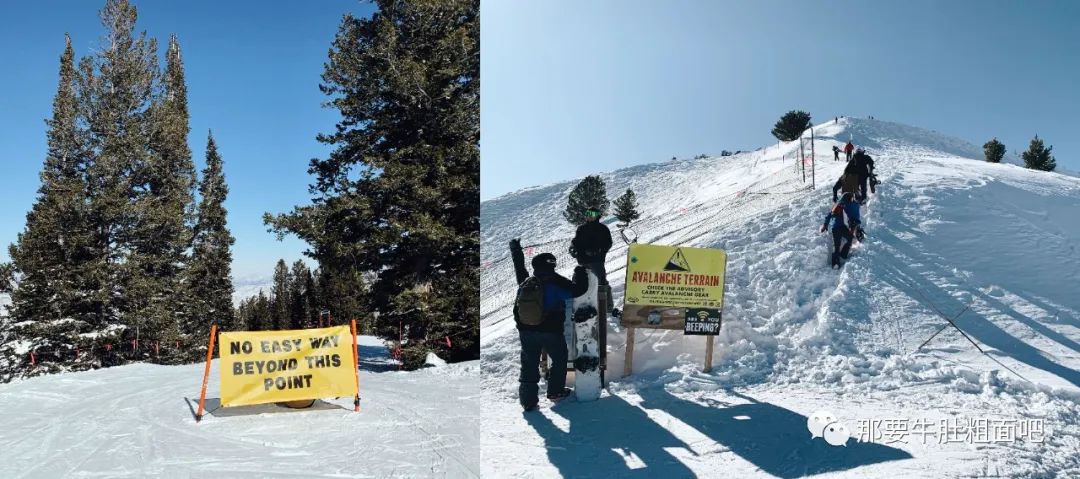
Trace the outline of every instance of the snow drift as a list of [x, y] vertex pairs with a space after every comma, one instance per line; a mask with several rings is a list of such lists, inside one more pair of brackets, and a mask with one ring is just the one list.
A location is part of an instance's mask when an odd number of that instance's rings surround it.
[[[555, 253], [562, 273], [570, 274], [573, 261], [566, 252], [573, 229], [559, 215], [576, 180], [523, 190], [481, 203], [481, 269], [482, 379], [485, 392], [503, 413], [485, 416], [484, 453], [502, 457], [498, 472], [546, 475], [694, 474], [710, 478], [744, 473], [791, 477], [819, 473], [859, 477], [895, 474], [930, 477], [978, 475], [1017, 477], [1080, 474], [1080, 250], [1080, 178], [981, 161], [981, 147], [917, 127], [876, 120], [845, 119], [815, 128], [816, 168], [808, 164], [804, 183], [796, 141], [731, 156], [640, 165], [601, 175], [613, 197], [630, 187], [637, 193], [643, 217], [633, 225], [641, 242], [722, 248], [728, 252], [727, 290], [714, 370], [703, 374], [704, 339], [665, 331], [638, 331], [633, 375], [621, 380], [625, 336], [614, 319], [609, 321], [608, 377], [611, 395], [593, 404], [566, 404], [523, 419], [515, 405], [518, 349], [511, 311], [515, 280], [506, 244], [520, 236], [528, 254]], [[859, 443], [839, 453], [807, 438], [805, 417], [817, 409], [832, 409], [854, 430], [856, 421], [896, 417], [911, 419], [974, 418], [1039, 419], [1048, 429], [1046, 440], [988, 444]], [[817, 231], [830, 205], [832, 184], [843, 170], [843, 162], [833, 162], [831, 148], [851, 140], [874, 156], [881, 186], [863, 210], [868, 237], [839, 273], [827, 268], [831, 240]], [[606, 264], [617, 304], [621, 302], [626, 247], [617, 239]], [[952, 318], [988, 355], [981, 354], [960, 333], [948, 328], [920, 351], [917, 347], [946, 323], [942, 315]]]

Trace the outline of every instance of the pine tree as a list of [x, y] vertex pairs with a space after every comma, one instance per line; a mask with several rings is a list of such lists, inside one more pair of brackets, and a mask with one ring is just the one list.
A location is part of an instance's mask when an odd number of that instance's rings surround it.
[[14, 285], [14, 269], [12, 264], [8, 262], [0, 263], [0, 293], [10, 293]]
[[[337, 147], [329, 158], [312, 160], [309, 171], [317, 177], [311, 190], [317, 195], [313, 205], [295, 208], [292, 213], [265, 218], [281, 234], [292, 233], [309, 243], [323, 275], [335, 278], [334, 288], [356, 283], [365, 272], [378, 273], [364, 289], [344, 290], [345, 295], [361, 295], [366, 310], [380, 313], [373, 333], [396, 338], [399, 321], [412, 341], [408, 368], [420, 365], [425, 350], [448, 352], [450, 361], [479, 357], [478, 328], [479, 298], [475, 291], [479, 271], [479, 0], [416, 1], [375, 0], [379, 10], [369, 18], [344, 17], [332, 47], [320, 88], [344, 117], [334, 133], [319, 136], [320, 142]], [[435, 339], [453, 334], [455, 339], [451, 349]], [[337, 300], [332, 291], [324, 291], [327, 300]], [[336, 318], [349, 317], [331, 306]]]
[[[205, 334], [201, 327], [182, 335], [179, 321], [190, 323], [189, 306], [194, 306], [181, 279], [188, 259], [186, 254], [191, 246], [194, 205], [195, 170], [187, 140], [190, 129], [183, 64], [177, 39], [172, 35], [167, 48], [165, 73], [161, 81], [160, 91], [155, 91], [145, 118], [148, 123], [150, 152], [143, 170], [139, 172], [135, 190], [144, 192], [139, 201], [133, 242], [135, 247], [129, 260], [138, 264], [140, 291], [133, 291], [135, 296], [147, 302], [135, 305], [134, 315], [146, 320], [145, 326], [152, 337], [171, 343], [182, 336], [186, 344], [200, 344]], [[175, 363], [198, 358], [199, 354], [170, 354], [164, 362]], [[156, 63], [152, 68], [157, 76]]]
[[607, 195], [605, 184], [600, 176], [587, 176], [575, 186], [568, 197], [568, 202], [563, 213], [564, 219], [576, 226], [585, 223], [587, 219], [585, 215], [586, 210], [590, 208], [596, 208], [600, 210], [602, 216], [606, 215], [610, 205]]
[[994, 163], [1000, 163], [1002, 160], [1006, 151], [1005, 145], [1003, 144], [995, 138], [983, 144], [986, 161]]
[[[155, 239], [153, 226], [165, 223], [159, 203], [151, 192], [158, 176], [153, 170], [159, 163], [150, 147], [155, 125], [152, 108], [159, 75], [155, 41], [142, 34], [135, 36], [136, 8], [123, 0], [108, 0], [100, 15], [106, 31], [101, 52], [95, 60], [85, 59], [81, 64], [85, 85], [92, 160], [87, 170], [89, 187], [88, 204], [94, 239], [92, 264], [88, 268], [97, 283], [87, 291], [93, 304], [94, 327], [110, 333], [98, 338], [103, 343], [126, 344], [131, 340], [150, 338], [171, 342], [178, 332], [162, 287], [162, 278], [169, 272], [157, 256], [163, 249]], [[124, 356], [109, 354], [104, 357], [105, 365], [119, 364], [126, 358], [143, 359], [150, 357], [145, 348], [137, 354], [125, 349]]]
[[322, 310], [321, 294], [316, 279], [317, 271], [311, 272], [310, 270], [304, 281], [305, 299], [305, 316], [302, 323], [304, 328], [311, 327]]
[[636, 209], [637, 205], [635, 193], [629, 187], [625, 193], [615, 200], [614, 205], [615, 211], [615, 215], [620, 222], [627, 224], [641, 217], [639, 213]]
[[1023, 159], [1027, 168], [1045, 171], [1053, 171], [1056, 167], [1056, 159], [1051, 155], [1052, 146], [1048, 147], [1044, 146], [1044, 141], [1036, 135], [1030, 142], [1029, 149], [1022, 154]]
[[772, 131], [773, 136], [782, 141], [792, 141], [798, 139], [806, 129], [810, 127], [811, 118], [810, 114], [804, 111], [792, 110], [781, 117], [776, 123]]
[[313, 317], [308, 305], [309, 295], [309, 291], [306, 289], [312, 280], [311, 274], [305, 263], [301, 260], [298, 260], [293, 263], [289, 278], [289, 292], [290, 300], [288, 329], [303, 329], [307, 320]]
[[84, 289], [85, 276], [82, 269], [87, 261], [87, 249], [90, 241], [84, 199], [86, 184], [83, 174], [86, 168], [86, 131], [80, 127], [79, 84], [70, 37], [65, 36], [65, 50], [61, 56], [58, 89], [54, 98], [52, 119], [47, 120], [48, 150], [41, 176], [37, 199], [27, 217], [26, 228], [9, 250], [12, 261], [6, 274], [10, 279], [17, 275], [20, 280], [12, 295], [12, 324], [19, 325], [7, 334], [9, 340], [0, 351], [11, 358], [14, 339], [29, 344], [30, 351], [35, 351], [35, 365], [32, 369], [24, 357], [12, 357], [13, 370], [0, 372], [0, 380], [7, 381], [17, 374], [34, 375], [68, 369], [84, 369], [93, 366], [92, 358], [84, 357], [77, 366], [74, 351], [80, 342], [78, 333], [89, 332], [93, 326], [83, 314], [80, 292]]
[[248, 324], [248, 330], [253, 331], [257, 331], [272, 330], [272, 322], [270, 301], [261, 289], [258, 295], [250, 301], [250, 316], [247, 320]]
[[[231, 278], [231, 247], [235, 241], [226, 224], [226, 210], [223, 204], [228, 194], [228, 187], [225, 181], [222, 159], [218, 152], [212, 133], [208, 133], [206, 152], [206, 163], [199, 186], [198, 218], [195, 226], [191, 260], [187, 274], [191, 297], [187, 324], [183, 328], [185, 335], [190, 338], [201, 338], [207, 336], [210, 323], [217, 323], [220, 331], [243, 331], [243, 326], [236, 321], [232, 305], [233, 284]], [[206, 352], [195, 350], [191, 354], [197, 356]]]
[[289, 313], [292, 302], [290, 295], [290, 288], [291, 276], [287, 265], [284, 259], [279, 259], [274, 270], [273, 281], [271, 295], [271, 318], [270, 329], [275, 330], [280, 330], [287, 329], [290, 323]]

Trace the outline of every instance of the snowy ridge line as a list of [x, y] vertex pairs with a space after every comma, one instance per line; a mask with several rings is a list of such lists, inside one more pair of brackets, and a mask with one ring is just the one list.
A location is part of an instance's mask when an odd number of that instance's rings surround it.
[[[680, 209], [680, 215], [676, 216], [661, 214], [655, 214], [639, 220], [630, 225], [634, 228], [641, 228], [661, 226], [675, 221], [685, 219], [681, 216], [692, 210], [691, 217], [696, 218], [703, 215], [710, 216], [714, 214], [704, 209], [722, 204], [734, 198], [738, 198], [748, 194], [762, 195], [777, 194], [793, 194], [805, 191], [811, 187], [800, 188], [795, 190], [779, 192], [759, 191], [750, 191], [766, 181], [784, 172], [783, 167], [741, 190], [718, 198]], [[531, 252], [536, 248], [552, 245], [567, 244], [571, 242], [571, 238], [560, 238], [522, 246], [528, 256], [532, 256]], [[507, 253], [494, 260], [481, 260], [482, 269], [487, 269], [507, 261], [512, 257]], [[781, 186], [784, 182], [763, 188], [765, 190]], [[797, 161], [795, 167], [795, 173], [799, 172]], [[783, 181], [792, 181], [798, 178]]]
[[[765, 182], [785, 172], [784, 168], [779, 168], [772, 173], [758, 180], [739, 191], [732, 193], [707, 201], [698, 203], [689, 207], [684, 207], [679, 210], [683, 213], [693, 209], [699, 212], [701, 208], [706, 208], [746, 194], [788, 194], [802, 191], [801, 189], [787, 192], [750, 191]], [[635, 221], [631, 226], [638, 228], [660, 226], [674, 221], [681, 218], [665, 214], [653, 214]], [[559, 238], [550, 240], [522, 246], [524, 250], [556, 244], [568, 243], [572, 240], [565, 238]], [[481, 260], [481, 268], [489, 268], [510, 259], [508, 252], [493, 260]], [[794, 164], [794, 172], [797, 176], [800, 171], [797, 159]], [[762, 188], [764, 191], [779, 185], [773, 185]]]
[[[797, 157], [791, 165], [783, 165], [739, 190], [707, 201], [703, 201], [680, 209], [679, 215], [657, 214], [630, 225], [638, 233], [640, 243], [653, 243], [664, 240], [673, 235], [683, 234], [674, 244], [681, 244], [699, 237], [707, 232], [725, 228], [751, 217], [769, 212], [784, 205], [787, 201], [783, 197], [790, 195], [808, 194], [812, 191], [810, 185], [795, 189], [790, 186], [795, 183], [802, 183], [800, 162]], [[482, 270], [481, 291], [485, 292], [481, 302], [481, 317], [482, 321], [512, 305], [515, 295], [512, 270], [499, 267], [511, 257], [507, 254], [497, 260], [488, 262]], [[568, 265], [574, 262], [567, 251], [572, 238], [561, 238], [531, 245], [525, 252], [539, 254], [537, 247], [551, 245], [566, 245], [549, 252], [555, 255], [559, 264]], [[626, 243], [617, 242], [607, 256], [618, 263], [607, 270], [610, 275], [625, 268], [625, 261], [618, 260], [625, 256]], [[677, 222], [686, 225], [666, 230], [662, 227]], [[786, 157], [765, 162], [787, 162]], [[494, 325], [503, 322], [504, 318], [487, 325]]]

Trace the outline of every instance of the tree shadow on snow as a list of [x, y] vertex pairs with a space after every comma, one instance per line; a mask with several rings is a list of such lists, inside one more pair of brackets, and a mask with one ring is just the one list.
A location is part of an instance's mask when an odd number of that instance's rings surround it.
[[[743, 399], [746, 403], [716, 407], [678, 398], [660, 387], [638, 391], [643, 400], [641, 408], [662, 410], [726, 447], [732, 452], [765, 472], [781, 478], [791, 478], [830, 472], [844, 471], [867, 465], [913, 458], [908, 452], [881, 444], [857, 442], [853, 437], [845, 446], [832, 446], [822, 438], [812, 438], [807, 429], [807, 417], [785, 408], [730, 391], [728, 393]], [[846, 424], [853, 432], [856, 424]]]
[[649, 417], [643, 408], [660, 410], [684, 422], [766, 473], [785, 478], [848, 470], [865, 465], [912, 458], [908, 452], [883, 445], [850, 441], [846, 447], [830, 446], [822, 438], [812, 439], [806, 428], [807, 417], [781, 407], [742, 396], [750, 404], [707, 406], [675, 397], [659, 387], [639, 391], [643, 401], [639, 408], [617, 396], [606, 397], [594, 403], [583, 404], [571, 403], [555, 407], [552, 411], [570, 421], [569, 432], [564, 432], [541, 414], [526, 414], [527, 421], [544, 439], [550, 462], [566, 477], [694, 477], [694, 473], [667, 450], [674, 449], [694, 449]]
[[398, 363], [390, 357], [388, 350], [385, 346], [380, 346], [358, 345], [359, 361], [358, 366], [361, 371], [373, 372], [378, 373], [390, 371], [396, 371], [398, 368]]
[[[263, 414], [294, 413], [309, 411], [326, 410], [349, 410], [340, 405], [317, 399], [309, 408], [292, 408], [274, 403], [226, 407], [222, 407], [220, 398], [206, 398], [204, 416], [227, 417], [247, 416]], [[198, 400], [184, 397], [193, 418], [197, 415], [196, 409], [198, 405]]]
[[[967, 305], [933, 282], [926, 279], [908, 263], [923, 261], [936, 262], [930, 255], [920, 252], [895, 236], [883, 230], [879, 236], [882, 241], [907, 258], [895, 258], [883, 256], [875, 259], [882, 262], [883, 280], [929, 308], [933, 306], [950, 316], [964, 309]], [[982, 315], [971, 309], [953, 321], [967, 334], [981, 344], [995, 349], [1004, 355], [1038, 369], [1054, 374], [1075, 385], [1080, 387], [1080, 372], [1052, 361], [1045, 352], [1015, 337]], [[1040, 322], [1017, 312], [1000, 301], [987, 295], [972, 285], [962, 290], [982, 300], [990, 306], [1069, 348], [1076, 350], [1078, 345], [1064, 336], [1048, 328]]]

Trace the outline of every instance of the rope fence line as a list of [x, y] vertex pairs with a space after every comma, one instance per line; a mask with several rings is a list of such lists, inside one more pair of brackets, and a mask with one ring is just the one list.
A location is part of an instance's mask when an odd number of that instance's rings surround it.
[[[132, 339], [128, 341], [106, 342], [99, 343], [95, 340], [90, 347], [83, 348], [78, 345], [64, 344], [51, 347], [32, 347], [24, 354], [24, 361], [32, 368], [43, 359], [53, 359], [59, 362], [65, 361], [65, 357], [72, 356], [72, 360], [77, 363], [86, 353], [101, 352], [113, 354], [108, 358], [125, 360], [144, 359], [151, 357], [149, 353], [153, 350], [153, 358], [160, 358], [163, 351], [167, 354], [167, 350], [192, 351], [184, 345], [181, 339], [174, 339], [175, 348], [168, 345], [162, 346], [162, 341], [157, 339]], [[463, 327], [460, 331], [440, 337], [408, 341], [408, 344], [424, 344], [430, 342], [446, 343], [447, 348], [452, 348], [451, 338], [471, 331], [471, 327]], [[402, 341], [400, 336], [396, 348], [398, 355], [394, 358], [399, 358]], [[198, 342], [195, 346], [197, 351], [201, 351], [202, 342]], [[130, 350], [124, 346], [130, 344]]]
[[[772, 209], [771, 204], [748, 212], [746, 207], [763, 202], [772, 203], [768, 198], [780, 198], [807, 193], [814, 188], [809, 185], [792, 188], [793, 183], [807, 183], [800, 177], [805, 163], [816, 171], [816, 152], [800, 155], [796, 144], [791, 155], [793, 162], [783, 166], [737, 191], [686, 207], [660, 214], [651, 215], [631, 224], [635, 232], [661, 229], [666, 225], [677, 221], [687, 223], [685, 227], [661, 233], [638, 235], [642, 243], [652, 243], [678, 234], [680, 241], [700, 236], [697, 232], [704, 227], [712, 230], [724, 228], [748, 216]], [[513, 270], [504, 266], [511, 258], [510, 254], [505, 254], [497, 258], [481, 262], [481, 318], [486, 318], [511, 304], [516, 296], [512, 287], [506, 286], [513, 283]], [[559, 238], [523, 246], [526, 258], [539, 254], [540, 249], [554, 254], [559, 262], [564, 265], [569, 256], [568, 251], [572, 238]], [[789, 154], [785, 154], [779, 161], [787, 163]], [[617, 245], [613, 250], [628, 247], [625, 245]], [[756, 167], [759, 157], [752, 168]]]

